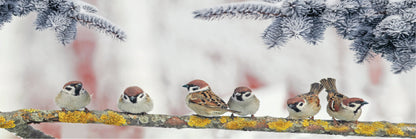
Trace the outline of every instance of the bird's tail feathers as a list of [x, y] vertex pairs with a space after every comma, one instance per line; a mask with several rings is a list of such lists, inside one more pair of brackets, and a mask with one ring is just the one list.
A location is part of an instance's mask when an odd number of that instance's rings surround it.
[[323, 89], [323, 85], [319, 83], [315, 83], [311, 84], [310, 92], [313, 92], [315, 94], [319, 95], [319, 94]]
[[328, 93], [332, 92], [336, 92], [337, 91], [336, 86], [336, 79], [332, 78], [328, 78], [326, 79], [321, 79], [320, 81], [321, 83]]

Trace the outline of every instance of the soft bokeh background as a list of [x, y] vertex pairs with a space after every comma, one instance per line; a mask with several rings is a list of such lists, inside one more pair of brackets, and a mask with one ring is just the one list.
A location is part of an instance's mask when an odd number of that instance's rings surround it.
[[[308, 45], [300, 39], [292, 39], [285, 47], [274, 49], [267, 49], [260, 36], [264, 29], [270, 24], [271, 20], [257, 21], [242, 19], [206, 21], [193, 18], [192, 11], [237, 1], [233, 0], [137, 0], [87, 0], [100, 9], [99, 14], [109, 19], [126, 31], [128, 38], [125, 42], [121, 42], [98, 32], [79, 26], [76, 41], [68, 46], [62, 46], [56, 39], [52, 30], [36, 31], [33, 25], [36, 13], [20, 18], [16, 17], [0, 29], [0, 100], [0, 111], [11, 111], [23, 108], [58, 109], [53, 100], [65, 82], [72, 80], [82, 80], [88, 90], [94, 97], [88, 108], [98, 110], [110, 109], [117, 110], [117, 98], [127, 86], [137, 85], [150, 94], [155, 104], [154, 109], [151, 113], [182, 115], [193, 114], [185, 105], [184, 100], [187, 91], [180, 86], [196, 78], [206, 80], [215, 92], [225, 100], [230, 97], [234, 88], [241, 85], [250, 86], [262, 103], [257, 116], [287, 117], [288, 113], [285, 105], [286, 99], [295, 95], [307, 92], [310, 84], [326, 77], [333, 77], [337, 79], [338, 90], [348, 96], [360, 97], [371, 103], [363, 107], [364, 110], [360, 120], [367, 121], [416, 122], [416, 86], [416, 69], [406, 73], [394, 74], [390, 71], [390, 64], [376, 56], [372, 61], [359, 64], [354, 63], [354, 53], [349, 50], [350, 41], [343, 40], [335, 34], [334, 29], [327, 29], [324, 41], [316, 46]], [[33, 126], [57, 137], [90, 137], [197, 138], [272, 138], [281, 137], [292, 138], [309, 137], [332, 138], [340, 136], [255, 132], [220, 130], [146, 128], [136, 127], [117, 127], [104, 125], [62, 124], [36, 124]], [[315, 118], [320, 119], [330, 119], [324, 106]], [[0, 137], [14, 137], [10, 132], [0, 129]], [[320, 96], [322, 105], [326, 106], [325, 91]]]

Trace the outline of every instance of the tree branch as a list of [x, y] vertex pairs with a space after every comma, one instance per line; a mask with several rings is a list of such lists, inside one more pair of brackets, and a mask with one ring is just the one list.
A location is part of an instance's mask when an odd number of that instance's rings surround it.
[[33, 128], [33, 127], [27, 124], [20, 124], [20, 125], [13, 128], [5, 128], [10, 132], [16, 133], [14, 134], [22, 138], [54, 138], [54, 137], [47, 135], [41, 131], [38, 130]]
[[[236, 117], [233, 119], [228, 116], [216, 117], [210, 118], [191, 115], [179, 116], [173, 115], [151, 114], [139, 115], [122, 113], [109, 110], [103, 111], [92, 111], [88, 112], [80, 111], [69, 111], [65, 112], [57, 110], [46, 110], [24, 109], [16, 111], [0, 113], [0, 128], [5, 128], [9, 131], [14, 132], [21, 132], [15, 128], [20, 128], [32, 123], [54, 122], [77, 123], [84, 123], [106, 124], [120, 126], [139, 126], [148, 127], [179, 128], [194, 128], [207, 129], [205, 128], [235, 130], [254, 131], [304, 133], [320, 134], [366, 136], [393, 137], [416, 137], [416, 123], [392, 123], [383, 121], [371, 122], [360, 122], [357, 124], [350, 122], [342, 122], [336, 127], [331, 120], [289, 120], [284, 118], [264, 117], [258, 117], [253, 119], [248, 117]], [[27, 134], [27, 136], [16, 135], [23, 137], [32, 137], [36, 134]], [[42, 134], [42, 137], [49, 137], [49, 136]]]
[[284, 16], [282, 15], [281, 15], [280, 6], [264, 2], [246, 2], [242, 3], [237, 3], [229, 5], [225, 5], [213, 8], [206, 9], [194, 11], [193, 13], [195, 18], [205, 19], [206, 20], [221, 19], [225, 17], [234, 18], [240, 18], [261, 19], [267, 19], [274, 18], [280, 16]]
[[23, 16], [28, 14], [31, 12], [38, 12], [37, 18], [35, 24], [37, 30], [53, 29], [57, 33], [56, 36], [60, 42], [64, 45], [71, 43], [76, 38], [77, 28], [77, 22], [83, 25], [97, 30], [105, 33], [113, 37], [123, 41], [126, 39], [126, 35], [123, 30], [103, 17], [97, 15], [98, 9], [92, 5], [82, 1], [78, 0], [45, 0], [41, 1], [37, 0], [0, 0], [0, 28], [3, 24], [11, 21], [13, 16]]

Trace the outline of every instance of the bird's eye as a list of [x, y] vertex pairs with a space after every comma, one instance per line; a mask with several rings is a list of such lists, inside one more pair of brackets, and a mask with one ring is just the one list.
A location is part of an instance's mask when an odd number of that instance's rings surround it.
[[193, 87], [192, 90], [194, 91], [199, 89], [199, 87]]
[[244, 96], [248, 97], [252, 94], [250, 93], [248, 93]]
[[299, 105], [299, 106], [303, 106], [303, 105], [302, 101]]
[[349, 104], [349, 107], [355, 107], [355, 105], [353, 104]]
[[73, 89], [70, 87], [65, 87], [65, 90], [71, 91]]
[[125, 94], [123, 97], [124, 99], [128, 99], [128, 98]]
[[140, 93], [139, 98], [141, 98], [145, 95], [143, 94], [141, 94]]

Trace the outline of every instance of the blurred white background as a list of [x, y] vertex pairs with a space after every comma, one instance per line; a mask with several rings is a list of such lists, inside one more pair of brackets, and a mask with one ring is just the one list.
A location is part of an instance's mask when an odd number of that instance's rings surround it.
[[[231, 19], [209, 21], [194, 19], [192, 14], [194, 10], [216, 6], [237, 0], [168, 0], [89, 0], [88, 2], [98, 7], [100, 14], [125, 30], [128, 37], [124, 43], [96, 31], [88, 29], [79, 25], [76, 42], [64, 47], [56, 39], [53, 30], [37, 31], [33, 25], [36, 13], [23, 17], [14, 17], [11, 23], [6, 23], [0, 30], [0, 92], [0, 111], [13, 111], [23, 108], [58, 109], [53, 100], [65, 82], [72, 80], [83, 80], [87, 90], [94, 96], [89, 109], [99, 110], [110, 109], [117, 110], [117, 101], [119, 96], [127, 86], [138, 85], [151, 96], [155, 103], [154, 110], [149, 113], [160, 114], [189, 115], [194, 113], [185, 107], [184, 98], [188, 92], [180, 86], [194, 79], [204, 79], [217, 94], [227, 101], [235, 87], [244, 85], [253, 88], [254, 92], [262, 102], [257, 116], [287, 117], [288, 113], [286, 109], [286, 99], [295, 95], [308, 92], [310, 84], [326, 77], [337, 78], [337, 86], [341, 93], [351, 97], [360, 97], [371, 103], [363, 107], [362, 121], [382, 121], [416, 123], [416, 115], [416, 69], [406, 73], [394, 74], [390, 71], [390, 64], [379, 57], [363, 64], [355, 63], [354, 52], [348, 49], [351, 42], [344, 40], [337, 36], [334, 29], [327, 29], [325, 36], [325, 40], [315, 46], [308, 45], [300, 39], [293, 39], [282, 48], [268, 49], [260, 36], [272, 20], [263, 20]], [[128, 127], [118, 127], [103, 125], [66, 124], [40, 124], [34, 126], [56, 137], [107, 137], [164, 138], [273, 138], [277, 137], [304, 138], [314, 137], [331, 138], [340, 136], [256, 132], [247, 132], [223, 130], [175, 129]], [[326, 95], [324, 91], [320, 94], [322, 109], [314, 119], [331, 119], [326, 112]], [[14, 137], [11, 133], [0, 129], [0, 137]]]

